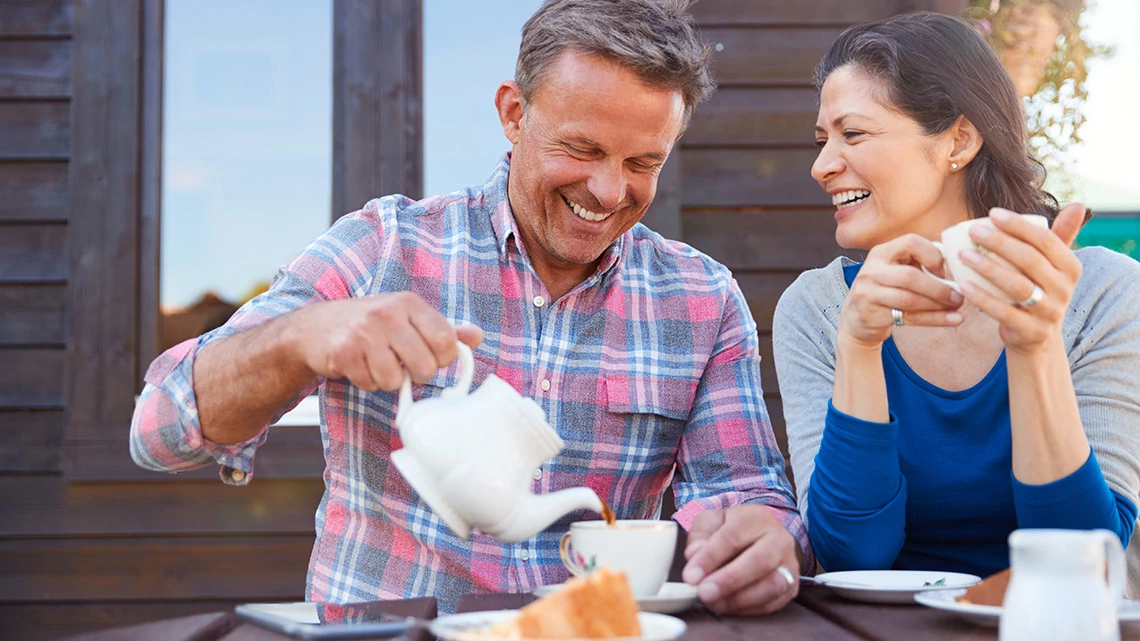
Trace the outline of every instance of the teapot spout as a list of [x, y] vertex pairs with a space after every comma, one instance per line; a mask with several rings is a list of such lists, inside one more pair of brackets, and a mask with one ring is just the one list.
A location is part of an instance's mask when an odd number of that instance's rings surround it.
[[577, 487], [543, 495], [533, 495], [527, 498], [523, 505], [515, 512], [514, 517], [501, 532], [487, 532], [501, 541], [510, 543], [524, 540], [545, 529], [552, 523], [571, 511], [581, 509], [591, 510], [600, 514], [602, 510], [602, 501], [591, 488]]

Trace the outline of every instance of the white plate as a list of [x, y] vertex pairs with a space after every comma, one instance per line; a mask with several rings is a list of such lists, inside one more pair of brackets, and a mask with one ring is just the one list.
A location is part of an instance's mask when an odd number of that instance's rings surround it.
[[823, 584], [838, 595], [851, 600], [874, 603], [895, 604], [913, 604], [915, 595], [920, 592], [932, 590], [932, 584], [942, 582], [933, 590], [969, 587], [981, 581], [980, 577], [968, 574], [949, 572], [924, 571], [882, 570], [880, 571], [852, 571], [823, 573], [814, 577], [817, 582]]
[[[941, 590], [921, 592], [914, 597], [915, 601], [922, 605], [956, 614], [968, 621], [978, 624], [994, 627], [998, 626], [1002, 610], [1001, 606], [980, 605], [955, 601], [958, 597], [965, 593], [964, 589], [956, 590]], [[1118, 609], [1118, 617], [1121, 622], [1133, 622], [1140, 621], [1140, 601], [1130, 600], [1125, 600]]]
[[[693, 606], [698, 601], [698, 591], [696, 587], [685, 583], [669, 582], [664, 584], [656, 596], [637, 598], [636, 601], [643, 612], [663, 613], [667, 614], [682, 612]], [[549, 595], [562, 588], [564, 583], [538, 587], [532, 592], [535, 596], [541, 598]]]
[[[517, 615], [518, 610], [498, 610], [450, 615], [439, 617], [431, 623], [430, 632], [448, 641], [473, 641], [486, 638], [479, 635], [480, 632], [494, 625], [507, 622]], [[666, 641], [679, 638], [686, 631], [686, 624], [677, 618], [662, 614], [641, 612], [638, 616], [642, 631], [642, 636], [636, 637], [636, 641]]]

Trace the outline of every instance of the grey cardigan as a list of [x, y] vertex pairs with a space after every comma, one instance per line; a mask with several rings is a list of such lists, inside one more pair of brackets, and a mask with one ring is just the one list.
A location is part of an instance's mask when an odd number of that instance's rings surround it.
[[[1093, 246], [1075, 252], [1084, 267], [1062, 329], [1083, 426], [1110, 488], [1140, 505], [1140, 262], [1109, 250]], [[825, 267], [804, 272], [781, 296], [773, 321], [774, 356], [779, 382], [799, 511], [807, 522], [807, 494], [823, 432], [828, 400], [832, 397], [835, 361], [835, 343], [840, 310], [848, 291], [842, 268], [852, 261], [840, 257]], [[1140, 532], [1135, 533], [1126, 551], [1129, 597], [1140, 598]]]

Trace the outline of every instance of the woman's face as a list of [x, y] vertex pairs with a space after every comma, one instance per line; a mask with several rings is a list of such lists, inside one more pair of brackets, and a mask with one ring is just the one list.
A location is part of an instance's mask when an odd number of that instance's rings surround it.
[[883, 83], [850, 64], [832, 72], [823, 84], [815, 136], [820, 152], [812, 168], [812, 175], [832, 198], [837, 223], [836, 240], [844, 248], [867, 249], [907, 233], [917, 233], [930, 239], [937, 239], [943, 229], [968, 217], [963, 181], [949, 179], [952, 174], [949, 159], [954, 145], [950, 134], [926, 135], [917, 122], [883, 103], [888, 90]]

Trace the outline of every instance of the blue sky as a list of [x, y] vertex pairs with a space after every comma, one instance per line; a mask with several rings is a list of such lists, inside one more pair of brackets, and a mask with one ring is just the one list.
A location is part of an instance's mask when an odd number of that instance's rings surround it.
[[241, 298], [257, 281], [270, 279], [278, 266], [293, 258], [329, 224], [331, 143], [331, 3], [308, 0], [167, 0], [164, 108], [161, 301], [165, 305], [184, 305], [210, 289], [229, 299]]

